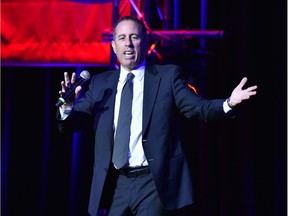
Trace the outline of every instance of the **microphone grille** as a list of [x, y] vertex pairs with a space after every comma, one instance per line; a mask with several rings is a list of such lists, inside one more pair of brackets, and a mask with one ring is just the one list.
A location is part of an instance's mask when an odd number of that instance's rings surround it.
[[91, 79], [90, 78], [90, 74], [87, 70], [83, 70], [80, 74], [81, 77], [85, 80]]

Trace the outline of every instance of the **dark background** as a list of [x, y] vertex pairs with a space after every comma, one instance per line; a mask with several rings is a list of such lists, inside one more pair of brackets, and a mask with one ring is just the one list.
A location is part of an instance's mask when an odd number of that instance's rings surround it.
[[[196, 86], [200, 94], [208, 98], [226, 98], [245, 75], [248, 79], [247, 86], [258, 84], [257, 95], [241, 105], [238, 117], [232, 120], [206, 123], [196, 120], [183, 120], [186, 126], [183, 131], [186, 141], [187, 152], [195, 178], [196, 216], [286, 216], [287, 168], [286, 159], [287, 147], [287, 64], [286, 1], [279, 0], [266, 2], [255, 0], [231, 1], [226, 0], [216, 1], [210, 0], [208, 11], [208, 29], [224, 29], [224, 39], [205, 39], [206, 48], [200, 47], [200, 40], [186, 40], [156, 47], [165, 60], [159, 63], [178, 63], [184, 68], [190, 81]], [[1, 72], [1, 113], [2, 117], [1, 156], [1, 211], [3, 216], [50, 216], [55, 215], [86, 216], [92, 172], [93, 154], [93, 143], [88, 130], [79, 133], [64, 136], [58, 132], [55, 121], [56, 103], [64, 71], [72, 72], [86, 69], [93, 74], [106, 70], [108, 66], [69, 65], [59, 66], [52, 64], [43, 66], [15, 65], [6, 65], [2, 61]], [[181, 29], [199, 28], [199, 2], [181, 1], [181, 13], [179, 17]], [[151, 26], [156, 29], [161, 25], [151, 11]], [[190, 4], [195, 4], [192, 10]]]

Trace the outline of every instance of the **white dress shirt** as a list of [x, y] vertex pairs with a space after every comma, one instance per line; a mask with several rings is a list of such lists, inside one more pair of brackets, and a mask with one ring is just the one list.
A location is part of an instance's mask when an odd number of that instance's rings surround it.
[[[145, 61], [136, 69], [131, 71], [135, 76], [133, 80], [133, 93], [132, 110], [131, 131], [129, 147], [128, 159], [130, 167], [143, 166], [148, 165], [147, 161], [144, 154], [142, 143], [142, 120], [143, 112], [142, 114], [143, 106], [143, 97], [144, 81]], [[114, 127], [116, 131], [118, 119], [121, 93], [125, 83], [127, 75], [130, 72], [121, 67], [120, 70], [120, 74], [119, 81], [117, 87], [117, 92], [115, 100], [114, 121]]]

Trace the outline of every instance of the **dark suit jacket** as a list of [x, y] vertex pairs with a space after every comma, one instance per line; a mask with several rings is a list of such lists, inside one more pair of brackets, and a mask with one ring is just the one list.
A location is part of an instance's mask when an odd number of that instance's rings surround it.
[[[189, 165], [185, 157], [180, 137], [179, 124], [180, 115], [190, 118], [195, 117], [208, 121], [228, 117], [229, 115], [224, 113], [223, 108], [224, 99], [207, 100], [203, 99], [189, 88], [183, 78], [180, 67], [173, 65], [150, 65], [146, 67], [144, 78], [143, 119], [142, 145], [158, 190], [160, 198], [164, 207], [170, 210], [179, 208], [194, 202], [192, 180]], [[85, 122], [86, 115], [94, 118], [95, 144], [94, 166], [89, 208], [89, 213], [94, 216], [98, 209], [103, 188], [109, 167], [111, 163], [111, 158], [113, 146], [113, 124], [115, 97], [119, 75], [119, 71], [115, 70], [107, 71], [93, 76], [84, 97], [80, 98], [77, 104], [75, 104], [72, 112], [68, 118], [58, 124], [61, 131], [68, 130], [78, 130]]]

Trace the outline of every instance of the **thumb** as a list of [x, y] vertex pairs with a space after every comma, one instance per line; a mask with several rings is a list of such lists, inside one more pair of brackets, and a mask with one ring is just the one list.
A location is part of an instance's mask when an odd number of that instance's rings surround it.
[[77, 86], [75, 90], [75, 98], [77, 98], [78, 97], [80, 92], [82, 88], [81, 86]]

